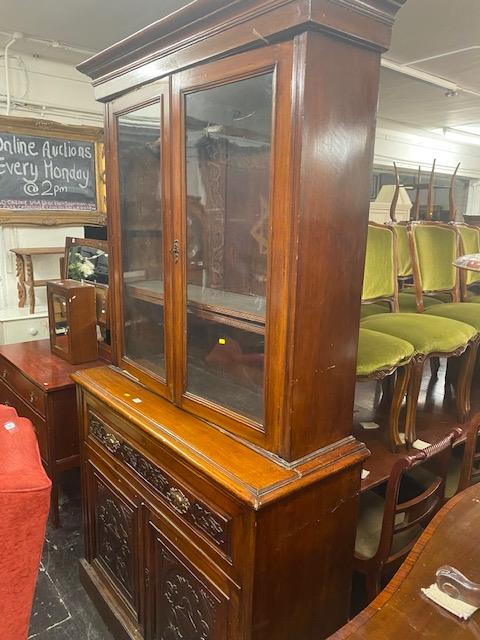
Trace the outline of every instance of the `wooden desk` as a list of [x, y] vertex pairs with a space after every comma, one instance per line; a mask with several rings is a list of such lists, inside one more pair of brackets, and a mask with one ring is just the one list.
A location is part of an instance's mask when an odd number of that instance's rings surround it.
[[79, 466], [79, 446], [75, 386], [69, 375], [75, 371], [105, 363], [98, 360], [80, 365], [72, 365], [51, 353], [49, 340], [29, 342], [0, 346], [0, 403], [15, 407], [19, 415], [31, 420], [36, 431], [42, 460], [52, 483], [51, 518], [56, 527], [59, 523], [58, 478], [61, 472]]
[[451, 499], [436, 516], [425, 531], [394, 578], [372, 603], [349, 623], [331, 636], [330, 640], [364, 639], [373, 640], [414, 640], [418, 638], [425, 640], [468, 640], [480, 637], [480, 611], [476, 612], [467, 622], [461, 621], [425, 597], [419, 590], [435, 582], [435, 572], [442, 565], [451, 565], [476, 582], [480, 582], [480, 549], [478, 543], [478, 532], [480, 528], [480, 485], [477, 484]]
[[16, 260], [17, 287], [18, 293], [18, 304], [19, 308], [23, 308], [28, 297], [29, 301], [30, 311], [33, 314], [35, 310], [35, 298], [34, 287], [45, 286], [48, 280], [35, 280], [34, 276], [32, 256], [43, 255], [63, 255], [65, 251], [64, 247], [39, 247], [35, 248], [14, 248], [9, 250], [15, 254]]

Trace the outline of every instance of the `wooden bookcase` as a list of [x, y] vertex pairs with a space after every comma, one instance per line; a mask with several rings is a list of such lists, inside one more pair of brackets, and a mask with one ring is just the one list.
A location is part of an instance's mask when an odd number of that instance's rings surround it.
[[112, 301], [111, 317], [114, 366], [76, 374], [82, 426], [86, 557], [82, 564], [83, 579], [119, 637], [284, 640], [325, 637], [347, 620], [360, 468], [368, 450], [351, 435], [361, 283], [366, 236], [380, 53], [388, 47], [393, 19], [403, 0], [242, 0], [235, 2], [199, 0], [86, 61], [79, 68], [93, 79], [97, 98], [104, 102]]

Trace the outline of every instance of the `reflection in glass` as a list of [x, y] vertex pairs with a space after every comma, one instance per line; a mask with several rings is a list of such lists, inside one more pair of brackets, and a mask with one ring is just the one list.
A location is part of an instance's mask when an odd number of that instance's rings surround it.
[[186, 99], [187, 243], [187, 328], [188, 372], [187, 391], [263, 423], [264, 331], [268, 249], [270, 166], [272, 126], [272, 72], [262, 75], [189, 94]]
[[64, 351], [68, 352], [68, 333], [69, 329], [67, 317], [67, 304], [65, 298], [57, 294], [53, 294], [52, 299], [54, 314], [54, 329], [55, 343], [56, 347]]
[[84, 245], [74, 244], [70, 246], [68, 253], [67, 277], [79, 281], [83, 281], [108, 285], [108, 253], [101, 249]]
[[162, 216], [160, 167], [160, 107], [157, 103], [131, 112], [118, 118], [118, 145], [122, 239], [122, 256], [124, 295], [124, 355], [137, 364], [161, 377], [165, 377], [163, 291], [163, 259]]

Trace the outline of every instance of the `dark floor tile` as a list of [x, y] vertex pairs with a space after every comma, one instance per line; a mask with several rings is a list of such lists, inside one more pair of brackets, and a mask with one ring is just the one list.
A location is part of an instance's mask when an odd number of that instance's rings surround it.
[[70, 618], [70, 614], [67, 609], [59, 592], [46, 572], [41, 568], [39, 573], [34, 600], [30, 625], [29, 637], [34, 637], [41, 632], [54, 626], [66, 621]]
[[114, 640], [82, 586], [79, 579], [79, 560], [83, 555], [83, 541], [81, 525], [81, 507], [78, 474], [70, 474], [62, 486], [61, 505], [61, 527], [54, 529], [49, 522], [47, 528], [41, 566], [32, 611], [29, 638], [38, 640]]

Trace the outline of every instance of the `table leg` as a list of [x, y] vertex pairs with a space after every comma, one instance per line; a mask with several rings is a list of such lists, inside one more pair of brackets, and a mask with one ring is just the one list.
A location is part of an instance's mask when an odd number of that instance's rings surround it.
[[26, 279], [26, 284], [28, 289], [28, 293], [30, 305], [30, 313], [33, 314], [35, 310], [35, 303], [34, 280], [33, 268], [32, 257], [29, 255], [25, 255]]
[[25, 273], [25, 264], [23, 256], [16, 254], [16, 271], [17, 281], [18, 303], [18, 307], [22, 309], [25, 305], [26, 299]]

